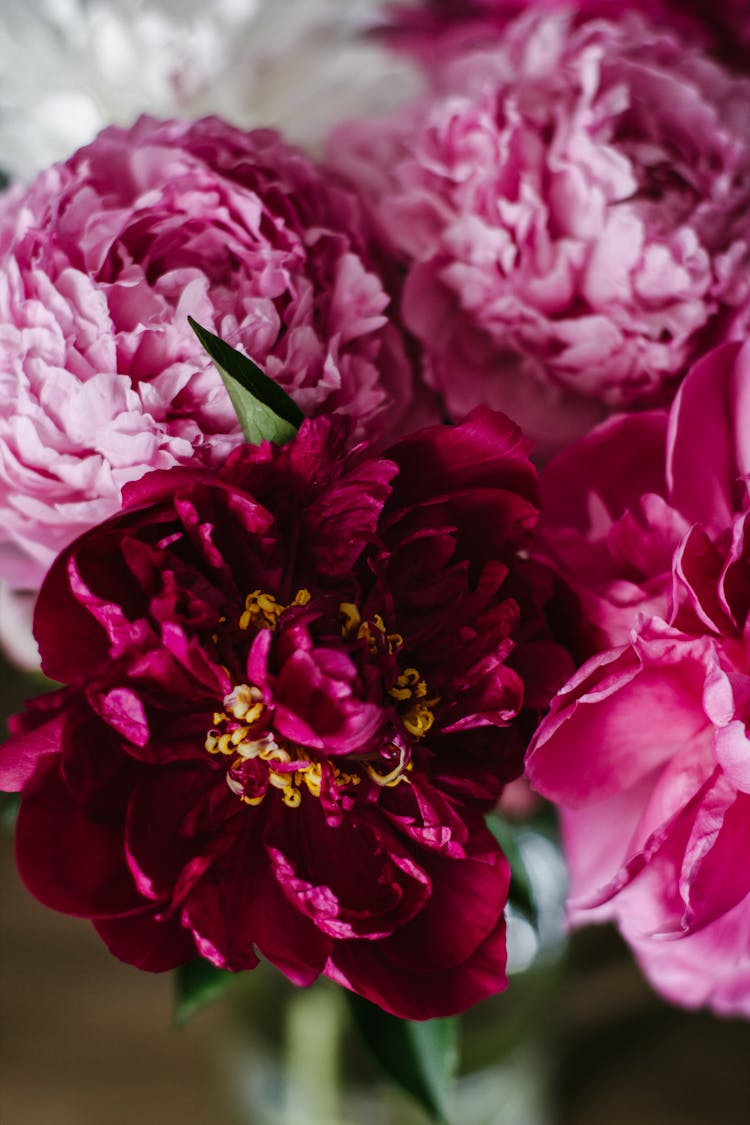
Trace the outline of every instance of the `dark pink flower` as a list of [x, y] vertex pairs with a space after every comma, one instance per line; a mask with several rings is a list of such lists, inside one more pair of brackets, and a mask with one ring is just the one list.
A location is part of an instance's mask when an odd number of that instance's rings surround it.
[[669, 29], [650, 24], [633, 11], [625, 19], [577, 21], [568, 7], [541, 12], [532, 6], [493, 35], [441, 59], [431, 93], [385, 118], [347, 122], [332, 132], [330, 158], [368, 200], [384, 239], [407, 269], [401, 313], [424, 347], [424, 380], [443, 397], [448, 413], [460, 417], [477, 400], [511, 413], [545, 452], [555, 451], [614, 408], [668, 403], [690, 363], [716, 342], [743, 337], [750, 280], [750, 80], [726, 69]]
[[506, 418], [480, 409], [458, 427], [422, 430], [393, 448], [387, 461], [346, 453], [349, 426], [341, 417], [306, 422], [289, 447], [242, 447], [218, 471], [181, 469], [151, 473], [125, 490], [125, 511], [78, 539], [52, 567], [38, 600], [36, 630], [46, 674], [69, 685], [14, 721], [14, 735], [0, 752], [0, 783], [24, 790], [17, 832], [19, 867], [32, 892], [51, 907], [90, 918], [114, 954], [145, 969], [165, 970], [199, 955], [232, 971], [252, 968], [263, 955], [301, 985], [323, 973], [401, 1016], [423, 1018], [457, 1011], [504, 986], [507, 865], [482, 818], [520, 767], [528, 726], [569, 672], [569, 659], [549, 638], [543, 611], [551, 589], [547, 572], [520, 557], [537, 518], [536, 477], [519, 430]]
[[746, 479], [750, 471], [750, 344], [727, 344], [706, 355], [690, 372], [670, 410], [615, 416], [575, 443], [548, 464], [541, 476], [542, 504], [538, 550], [576, 594], [581, 602], [588, 654], [626, 642], [639, 614], [668, 617], [674, 588], [673, 561], [677, 547], [692, 525], [699, 524], [712, 538], [724, 534], [736, 513], [748, 505]]
[[401, 336], [388, 309], [390, 299], [369, 252], [367, 231], [357, 199], [272, 130], [241, 131], [216, 118], [191, 123], [141, 118], [131, 129], [109, 128], [67, 161], [40, 174], [27, 190], [13, 189], [0, 203], [0, 579], [16, 589], [36, 590], [54, 556], [78, 534], [119, 509], [123, 485], [153, 468], [221, 463], [238, 440], [238, 425], [220, 378], [189, 327], [188, 314], [247, 352], [295, 398], [307, 415], [335, 409], [356, 417], [358, 436], [394, 435], [412, 399], [412, 379]]
[[[708, 1004], [720, 1012], [750, 1014], [750, 870], [745, 860], [750, 842], [750, 387], [750, 344], [724, 346], [700, 362], [685, 380], [667, 424], [655, 416], [613, 421], [571, 453], [556, 481], [554, 464], [549, 469], [553, 493], [568, 486], [567, 510], [550, 538], [569, 575], [587, 534], [591, 537], [591, 561], [579, 580], [583, 606], [593, 630], [611, 634], [617, 646], [592, 657], [557, 695], [535, 738], [527, 760], [527, 774], [536, 789], [560, 806], [571, 881], [570, 917], [573, 924], [614, 919], [656, 987], [675, 1002], [691, 1006]], [[584, 482], [607, 465], [601, 490]]]

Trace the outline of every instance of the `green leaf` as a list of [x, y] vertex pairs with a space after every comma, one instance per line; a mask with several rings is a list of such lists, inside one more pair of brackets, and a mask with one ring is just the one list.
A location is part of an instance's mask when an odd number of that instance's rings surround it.
[[224, 382], [245, 438], [250, 444], [259, 444], [266, 439], [282, 446], [293, 439], [304, 418], [300, 409], [275, 381], [268, 377], [254, 362], [217, 336], [201, 326], [193, 318], [187, 317], [190, 325], [217, 368]]
[[199, 1010], [225, 992], [237, 978], [237, 974], [216, 967], [201, 957], [181, 966], [175, 970], [175, 1003], [174, 1018], [177, 1025], [182, 1026]]
[[487, 825], [504, 852], [511, 868], [511, 878], [509, 894], [509, 901], [523, 913], [535, 926], [538, 920], [538, 912], [532, 883], [524, 862], [517, 838], [517, 830], [513, 824], [495, 813], [491, 813], [486, 816]]
[[458, 1020], [451, 1018], [414, 1022], [398, 1019], [357, 995], [346, 992], [355, 1024], [370, 1051], [393, 1081], [415, 1098], [432, 1118], [439, 1122], [447, 1122], [447, 1101], [458, 1060]]

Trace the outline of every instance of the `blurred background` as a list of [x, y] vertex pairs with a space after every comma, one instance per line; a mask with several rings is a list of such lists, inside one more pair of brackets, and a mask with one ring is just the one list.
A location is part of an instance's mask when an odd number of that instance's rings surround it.
[[196, 117], [215, 112], [238, 126], [281, 126], [289, 139], [314, 149], [331, 124], [345, 112], [386, 109], [419, 85], [414, 68], [394, 58], [363, 33], [372, 24], [377, 0], [158, 0], [0, 0], [0, 166], [9, 177], [26, 180], [55, 160], [64, 159], [109, 123], [128, 125], [140, 114]]

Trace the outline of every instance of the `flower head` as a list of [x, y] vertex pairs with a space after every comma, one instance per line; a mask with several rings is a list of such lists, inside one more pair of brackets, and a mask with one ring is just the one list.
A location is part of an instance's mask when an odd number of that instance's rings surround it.
[[345, 123], [330, 140], [331, 159], [367, 197], [385, 239], [407, 268], [402, 315], [425, 349], [425, 380], [443, 396], [449, 412], [460, 416], [476, 400], [507, 410], [550, 451], [589, 427], [603, 409], [666, 402], [693, 359], [712, 342], [740, 333], [750, 274], [750, 80], [721, 67], [704, 52], [631, 12], [626, 19], [577, 21], [568, 7], [548, 11], [528, 10], [507, 23], [498, 34], [439, 60], [433, 93], [384, 119]]
[[[750, 396], [750, 345], [725, 345], [699, 363], [685, 380], [665, 428], [654, 418], [632, 419], [607, 426], [586, 443], [579, 461], [578, 506], [571, 492], [567, 515], [549, 538], [566, 573], [590, 523], [592, 570], [580, 578], [581, 588], [591, 581], [592, 593], [581, 600], [591, 626], [611, 635], [615, 646], [592, 657], [557, 696], [531, 747], [526, 769], [534, 788], [560, 805], [571, 880], [570, 918], [574, 923], [614, 919], [657, 988], [674, 1001], [691, 1006], [708, 1004], [720, 1012], [750, 1015], [750, 878], [744, 858], [750, 836], [750, 517], [748, 419]], [[618, 495], [606, 481], [601, 500], [587, 493], [584, 477], [592, 471], [591, 453], [603, 465], [609, 439], [611, 463], [623, 469], [625, 435], [652, 465], [622, 476]], [[575, 489], [571, 455], [566, 482]], [[656, 451], [661, 433], [661, 482]], [[651, 491], [635, 496], [650, 478]]]
[[411, 397], [410, 372], [397, 328], [384, 315], [390, 300], [367, 252], [365, 231], [356, 200], [271, 130], [244, 133], [214, 118], [192, 123], [141, 118], [130, 130], [110, 128], [65, 163], [43, 172], [25, 192], [15, 188], [0, 203], [0, 578], [19, 588], [36, 588], [56, 553], [81, 532], [119, 508], [123, 485], [152, 468], [221, 462], [239, 438], [237, 424], [221, 380], [188, 326], [187, 314], [243, 348], [290, 392], [309, 415], [330, 408], [356, 415], [360, 434], [374, 435], [397, 421]]
[[19, 865], [29, 888], [50, 906], [90, 918], [110, 948], [126, 962], [161, 971], [200, 955], [229, 970], [251, 969], [261, 954], [302, 985], [323, 973], [403, 1016], [421, 1018], [456, 1011], [504, 986], [504, 913], [509, 870], [482, 817], [520, 767], [529, 721], [570, 671], [568, 657], [549, 639], [544, 610], [551, 589], [546, 573], [520, 556], [537, 517], [535, 476], [518, 429], [504, 417], [478, 410], [461, 427], [423, 430], [394, 447], [387, 461], [346, 453], [347, 420], [325, 417], [306, 423], [290, 446], [241, 447], [219, 471], [183, 469], [152, 473], [126, 489], [124, 511], [78, 539], [54, 564], [37, 601], [36, 629], [46, 673], [69, 685], [15, 720], [15, 734], [0, 752], [0, 783], [24, 792], [17, 832]]

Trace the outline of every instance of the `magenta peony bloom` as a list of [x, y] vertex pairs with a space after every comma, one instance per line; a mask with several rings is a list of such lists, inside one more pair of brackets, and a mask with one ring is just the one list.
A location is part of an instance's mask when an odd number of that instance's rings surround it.
[[[535, 788], [560, 806], [571, 881], [570, 918], [573, 923], [614, 919], [655, 986], [676, 1003], [750, 1016], [750, 869], [745, 861], [750, 831], [750, 343], [722, 347], [698, 364], [685, 381], [668, 422], [663, 493], [656, 489], [635, 502], [636, 488], [657, 485], [658, 421], [650, 417], [611, 424], [582, 444], [577, 466], [584, 475], [605, 464], [608, 441], [613, 474], [626, 475], [635, 458], [622, 447], [626, 439], [650, 461], [616, 492], [608, 480], [599, 496], [578, 479], [579, 514], [571, 493], [568, 511], [572, 536], [581, 542], [588, 508], [594, 596], [582, 603], [598, 628], [606, 598], [616, 603], [622, 644], [591, 658], [558, 695], [536, 736], [527, 761], [527, 774]], [[616, 597], [620, 589], [636, 590], [641, 582], [641, 600], [633, 594], [629, 632], [625, 633], [625, 599]], [[619, 514], [606, 508], [608, 495], [621, 508], [631, 487], [630, 507]], [[569, 486], [575, 488], [573, 450], [566, 466]]]
[[668, 482], [667, 438], [669, 417], [665, 410], [614, 416], [562, 452], [545, 467], [541, 477], [542, 505], [538, 549], [576, 594], [581, 606], [581, 652], [587, 656], [627, 641], [638, 613], [666, 616], [672, 584], [672, 561], [675, 548], [690, 526], [686, 515], [672, 504]]
[[64, 163], [41, 174], [26, 191], [13, 190], [0, 201], [0, 577], [15, 588], [36, 589], [56, 553], [79, 533], [119, 509], [122, 486], [152, 468], [221, 462], [240, 438], [235, 416], [220, 378], [187, 324], [188, 314], [246, 351], [293, 396], [307, 414], [336, 409], [356, 416], [359, 436], [393, 432], [411, 398], [411, 376], [397, 328], [385, 316], [389, 298], [366, 250], [364, 226], [356, 199], [270, 130], [245, 133], [215, 118], [192, 123], [141, 118], [130, 130], [110, 128]]
[[301, 985], [323, 973], [402, 1017], [423, 1018], [455, 1012], [503, 987], [508, 866], [483, 821], [506, 781], [520, 773], [528, 723], [570, 672], [570, 660], [548, 637], [543, 613], [551, 589], [548, 574], [519, 556], [537, 519], [536, 477], [519, 430], [507, 418], [479, 409], [459, 427], [426, 429], [394, 446], [387, 461], [346, 453], [349, 426], [341, 417], [306, 422], [289, 447], [240, 447], [219, 471], [184, 469], [153, 473], [126, 488], [124, 511], [75, 541], [56, 561], [40, 592], [35, 621], [45, 672], [69, 686], [32, 704], [0, 752], [0, 786], [24, 790], [16, 837], [20, 870], [30, 889], [50, 907], [89, 918], [115, 955], [146, 970], [166, 970], [198, 955], [231, 970], [251, 969], [262, 955]]
[[711, 344], [741, 333], [750, 275], [750, 81], [724, 69], [668, 31], [651, 26], [633, 12], [619, 23], [603, 20], [576, 23], [569, 11], [531, 11], [516, 18], [482, 47], [454, 55], [437, 70], [435, 92], [386, 119], [349, 122], [332, 133], [331, 159], [367, 197], [385, 238], [407, 267], [402, 315], [425, 349], [425, 379], [444, 397], [449, 413], [459, 416], [476, 400], [507, 410], [549, 451], [589, 427], [601, 409], [666, 402], [691, 361]]
[[538, 539], [540, 555], [554, 567], [580, 600], [589, 653], [626, 643], [638, 615], [668, 617], [674, 589], [674, 554], [692, 524], [699, 524], [714, 540], [726, 533], [736, 511], [744, 511], [748, 501], [743, 480], [750, 471], [750, 345], [726, 344], [704, 357], [689, 374], [669, 413], [658, 411], [613, 417], [564, 451], [547, 466], [541, 476], [542, 510]]

